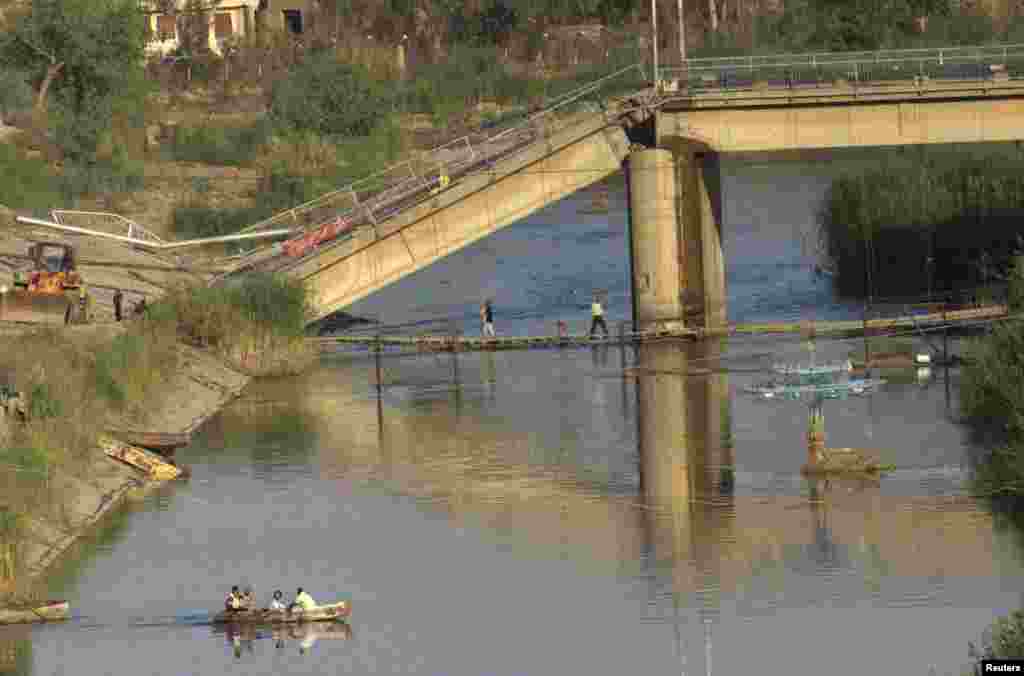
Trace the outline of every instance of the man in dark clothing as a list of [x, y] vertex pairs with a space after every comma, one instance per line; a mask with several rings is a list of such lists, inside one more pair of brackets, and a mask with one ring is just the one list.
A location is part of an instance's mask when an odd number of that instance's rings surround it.
[[484, 303], [482, 315], [483, 323], [483, 335], [486, 337], [495, 337], [495, 333], [493, 315], [493, 309], [490, 301], [489, 300]]
[[115, 314], [115, 319], [117, 322], [121, 322], [123, 318], [122, 306], [123, 302], [123, 295], [121, 290], [117, 289], [113, 297], [114, 310]]

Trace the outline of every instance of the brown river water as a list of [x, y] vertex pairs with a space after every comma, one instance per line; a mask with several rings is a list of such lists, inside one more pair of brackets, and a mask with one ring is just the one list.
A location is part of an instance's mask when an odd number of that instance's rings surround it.
[[[875, 394], [824, 403], [829, 445], [872, 449], [898, 469], [877, 482], [808, 482], [798, 472], [806, 457], [806, 402], [760, 400], [742, 390], [766, 378], [773, 363], [808, 361], [808, 347], [799, 340], [758, 338], [704, 344], [383, 357], [379, 398], [372, 356], [334, 353], [303, 377], [257, 383], [211, 422], [178, 458], [193, 468], [192, 481], [173, 485], [118, 513], [50, 576], [52, 593], [71, 600], [77, 616], [63, 625], [0, 630], [0, 674], [312, 674], [331, 673], [504, 674], [960, 674], [968, 644], [997, 616], [1023, 605], [1024, 539], [970, 496], [967, 482], [976, 448], [956, 418], [958, 373], [896, 374]], [[625, 266], [623, 213], [574, 221], [573, 204], [566, 201], [366, 302], [362, 311], [392, 323], [446, 315], [470, 332], [481, 291], [496, 300], [498, 332], [537, 333], [558, 319], [586, 320], [574, 296], [607, 287], [612, 322], [628, 315], [628, 297], [616, 291]], [[831, 169], [825, 165], [726, 166], [726, 235], [732, 319], [774, 319], [815, 316], [855, 316], [856, 306], [831, 299], [826, 282], [813, 279], [796, 231], [807, 223]], [[317, 600], [352, 599], [351, 631], [246, 632], [238, 636], [213, 629], [207, 620], [232, 584], [253, 584], [260, 599], [303, 585]], [[843, 359], [859, 344], [819, 340], [813, 356], [820, 361]], [[536, 255], [497, 259], [520, 246]]]

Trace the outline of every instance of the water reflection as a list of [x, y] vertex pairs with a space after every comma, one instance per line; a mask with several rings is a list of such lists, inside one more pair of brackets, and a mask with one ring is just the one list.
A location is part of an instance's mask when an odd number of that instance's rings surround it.
[[[733, 406], [727, 377], [720, 370], [723, 347], [712, 344], [692, 346], [648, 345], [638, 349], [637, 428], [642, 496], [649, 507], [645, 521], [652, 578], [652, 600], [671, 624], [683, 667], [711, 669], [710, 639], [725, 610], [747, 617], [775, 614], [786, 608], [837, 606], [853, 608], [865, 602], [897, 609], [948, 605], [948, 580], [998, 578], [1002, 562], [990, 517], [966, 496], [908, 498], [886, 494], [881, 480], [839, 479], [802, 480], [803, 493], [792, 496], [751, 494], [749, 487], [737, 488], [731, 424]], [[744, 454], [772, 452], [771, 442], [743, 446]], [[803, 449], [788, 454], [796, 461]]]
[[214, 636], [222, 636], [236, 659], [241, 659], [246, 655], [256, 655], [255, 645], [258, 640], [272, 642], [274, 650], [291, 652], [293, 648], [298, 655], [307, 655], [319, 640], [350, 640], [353, 635], [351, 626], [345, 622], [316, 622], [314, 623], [300, 623], [268, 627], [245, 624], [214, 625], [212, 631]]

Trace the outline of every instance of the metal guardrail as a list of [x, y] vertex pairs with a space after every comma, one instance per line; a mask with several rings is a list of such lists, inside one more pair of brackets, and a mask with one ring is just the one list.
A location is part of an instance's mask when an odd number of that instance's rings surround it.
[[846, 79], [852, 82], [881, 82], [899, 79], [920, 78], [981, 80], [1004, 74], [1010, 78], [1016, 73], [1024, 76], [1024, 44], [896, 50], [869, 52], [844, 52], [722, 57], [691, 59], [680, 65], [659, 67], [658, 82], [678, 80], [680, 88], [697, 89], [709, 86], [727, 86], [731, 82], [784, 82], [790, 86], [830, 79]]
[[62, 210], [56, 209], [50, 211], [55, 223], [66, 226], [74, 226], [104, 231], [134, 239], [149, 241], [159, 245], [165, 244], [164, 240], [139, 224], [125, 217], [115, 213], [74, 210]]
[[[508, 127], [481, 139], [479, 133], [465, 135], [436, 148], [419, 153], [414, 157], [390, 166], [332, 192], [320, 196], [241, 230], [240, 234], [276, 227], [288, 227], [300, 232], [323, 224], [334, 218], [350, 218], [354, 223], [375, 225], [408, 205], [400, 204], [397, 210], [392, 206], [420, 193], [429, 195], [431, 191], [444, 186], [445, 177], [453, 177], [476, 164], [501, 155], [513, 147], [522, 147], [544, 136], [544, 125], [553, 114], [600, 90], [610, 82], [624, 79], [627, 74], [635, 72], [643, 76], [643, 64], [634, 64], [550, 99], [543, 109]], [[253, 251], [237, 260], [236, 268], [242, 268], [260, 251]]]

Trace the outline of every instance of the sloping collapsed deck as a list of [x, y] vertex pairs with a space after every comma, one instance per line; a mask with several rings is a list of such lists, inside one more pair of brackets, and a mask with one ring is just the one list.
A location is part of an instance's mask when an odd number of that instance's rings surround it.
[[761, 335], [794, 333], [862, 335], [865, 329], [870, 332], [898, 329], [913, 330], [948, 326], [961, 326], [1008, 317], [1008, 309], [1004, 304], [981, 307], [879, 319], [803, 322], [740, 324], [713, 329], [652, 330], [591, 338], [585, 334], [542, 336], [508, 336], [489, 338], [474, 336], [429, 335], [405, 336], [343, 335], [308, 339], [326, 348], [332, 345], [405, 347], [423, 351], [460, 351], [501, 350], [638, 343], [662, 340], [698, 340], [706, 338], [745, 335]]

